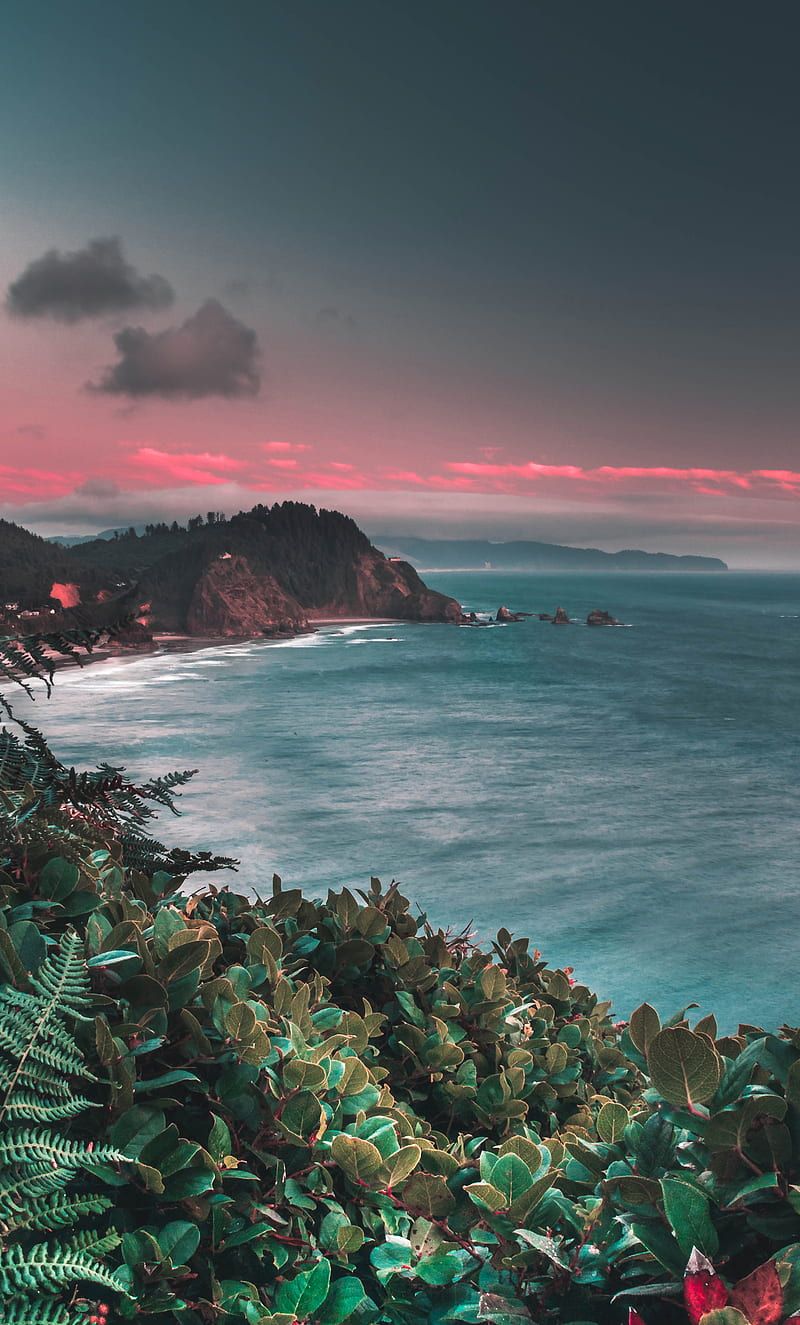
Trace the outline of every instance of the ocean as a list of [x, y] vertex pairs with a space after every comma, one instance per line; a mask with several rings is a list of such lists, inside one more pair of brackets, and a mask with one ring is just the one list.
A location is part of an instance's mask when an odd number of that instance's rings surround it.
[[666, 1015], [694, 1000], [730, 1030], [740, 1019], [770, 1026], [800, 1022], [796, 965], [800, 947], [800, 911], [797, 761], [800, 730], [800, 575], [500, 574], [489, 572], [426, 573], [426, 581], [476, 611], [564, 609], [581, 621], [592, 607], [607, 608], [626, 628], [555, 627], [537, 620], [480, 628], [410, 624], [335, 626], [289, 642], [239, 644], [111, 662], [59, 674], [53, 699], [17, 708], [37, 721], [63, 761], [86, 766], [105, 758], [141, 775], [187, 766], [201, 771], [182, 799], [183, 817], [159, 823], [162, 840], [233, 855], [242, 862], [234, 886], [268, 893], [273, 872], [317, 895], [336, 885], [367, 886], [371, 875], [397, 881], [432, 921], [490, 938], [500, 925], [529, 938], [553, 966], [569, 965], [623, 1017], [645, 998]]

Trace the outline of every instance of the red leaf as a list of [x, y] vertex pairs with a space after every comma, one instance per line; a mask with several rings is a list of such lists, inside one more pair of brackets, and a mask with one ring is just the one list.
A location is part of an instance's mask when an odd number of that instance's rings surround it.
[[711, 1262], [700, 1252], [694, 1249], [688, 1263], [684, 1281], [684, 1301], [691, 1325], [698, 1325], [702, 1316], [709, 1311], [723, 1308], [728, 1302], [728, 1293], [725, 1283], [716, 1272]]
[[646, 1325], [640, 1314], [633, 1308], [629, 1308], [628, 1325]]
[[777, 1270], [773, 1261], [768, 1261], [734, 1286], [731, 1291], [730, 1303], [744, 1314], [748, 1319], [761, 1325], [780, 1325], [783, 1314], [783, 1293]]

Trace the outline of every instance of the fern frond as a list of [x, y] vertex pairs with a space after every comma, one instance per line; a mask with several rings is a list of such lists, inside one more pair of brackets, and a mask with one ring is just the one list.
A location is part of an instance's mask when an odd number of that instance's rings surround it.
[[48, 956], [38, 969], [30, 978], [33, 989], [49, 1002], [51, 1007], [59, 1011], [69, 1011], [75, 1016], [83, 1016], [91, 1004], [91, 988], [83, 951], [83, 942], [77, 933], [73, 930], [65, 933], [61, 939], [59, 952]]
[[0, 1196], [0, 1220], [9, 1232], [28, 1230], [51, 1232], [71, 1227], [79, 1220], [87, 1216], [100, 1214], [113, 1207], [114, 1201], [109, 1197], [96, 1194], [73, 1195], [61, 1191], [40, 1197], [26, 1209], [5, 1211], [3, 1198]]
[[0, 1166], [25, 1165], [32, 1163], [53, 1163], [57, 1166], [75, 1169], [89, 1168], [102, 1163], [125, 1162], [128, 1157], [111, 1145], [96, 1145], [65, 1137], [46, 1129], [25, 1128], [21, 1129], [8, 1129], [0, 1135]]
[[73, 1253], [84, 1253], [99, 1259], [103, 1258], [120, 1245], [122, 1240], [120, 1235], [114, 1231], [103, 1233], [96, 1229], [79, 1230], [63, 1242], [62, 1246]]
[[19, 1243], [0, 1250], [0, 1300], [38, 1293], [55, 1294], [66, 1288], [72, 1288], [76, 1282], [86, 1281], [98, 1284], [118, 1292], [123, 1290], [114, 1274], [86, 1251], [76, 1250], [57, 1242], [45, 1242], [24, 1249]]
[[5, 1097], [0, 1113], [0, 1119], [9, 1114], [20, 1120], [26, 1117], [19, 1101], [28, 1097], [32, 1088], [47, 1093], [51, 1099], [61, 1100], [61, 1113], [33, 1114], [30, 1120], [35, 1121], [75, 1115], [63, 1112], [68, 1101], [77, 1099], [70, 1090], [64, 1095], [62, 1079], [68, 1075], [89, 1077], [83, 1058], [67, 1029], [66, 1017], [85, 1020], [92, 998], [89, 976], [83, 952], [83, 942], [75, 931], [67, 931], [62, 937], [59, 951], [49, 954], [29, 980], [34, 992], [30, 994], [0, 986], [0, 1008], [3, 1014], [0, 1038], [0, 1077], [5, 1088]]
[[0, 1220], [9, 1220], [16, 1217], [45, 1195], [62, 1191], [75, 1178], [79, 1170], [73, 1167], [61, 1166], [53, 1167], [48, 1163], [27, 1165], [22, 1173], [17, 1170], [0, 1170]]
[[38, 1123], [61, 1121], [75, 1117], [92, 1107], [98, 1107], [90, 1100], [82, 1096], [75, 1095], [60, 1102], [44, 1102], [34, 1092], [15, 1090], [14, 1096], [6, 1103], [5, 1116], [8, 1121], [15, 1122], [28, 1121]]

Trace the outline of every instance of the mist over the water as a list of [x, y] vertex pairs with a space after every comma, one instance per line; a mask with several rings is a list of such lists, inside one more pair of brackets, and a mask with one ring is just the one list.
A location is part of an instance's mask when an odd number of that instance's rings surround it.
[[569, 964], [624, 1016], [645, 996], [665, 1014], [694, 999], [730, 1029], [740, 1018], [775, 1026], [800, 1014], [794, 978], [795, 937], [800, 920], [796, 767], [800, 718], [800, 577], [755, 575], [502, 575], [489, 573], [434, 574], [428, 581], [479, 612], [500, 606], [551, 612], [560, 604], [581, 620], [592, 607], [607, 608], [630, 629], [557, 628], [535, 621], [485, 629], [406, 624], [335, 628], [277, 645], [253, 643], [108, 663], [59, 676], [54, 700], [16, 708], [37, 721], [67, 763], [91, 764], [98, 752], [138, 773], [194, 766], [202, 771], [183, 800], [184, 817], [159, 825], [164, 840], [236, 855], [242, 863], [233, 885], [268, 892], [273, 871], [312, 892], [395, 877], [434, 921], [461, 927], [470, 920], [484, 937], [503, 925], [530, 938], [553, 965]]

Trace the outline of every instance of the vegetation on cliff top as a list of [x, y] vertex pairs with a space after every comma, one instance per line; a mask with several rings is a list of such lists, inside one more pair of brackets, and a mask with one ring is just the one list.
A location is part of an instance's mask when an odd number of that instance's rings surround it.
[[184, 888], [185, 876], [226, 862], [171, 852], [148, 835], [152, 808], [170, 807], [188, 772], [137, 784], [106, 764], [90, 774], [64, 769], [32, 728], [8, 726], [0, 739], [0, 1287], [4, 1325], [85, 1325], [137, 1319], [198, 1325], [369, 1325], [583, 1323], [778, 1325], [800, 1309], [800, 1030], [771, 1034], [749, 1024], [721, 1037], [711, 1016], [691, 1026], [684, 1010], [664, 1026], [645, 1003], [626, 1025], [613, 1022], [609, 1006], [505, 930], [484, 950], [466, 935], [433, 929], [394, 886], [334, 891], [317, 902], [268, 878], [250, 899], [226, 885]]

